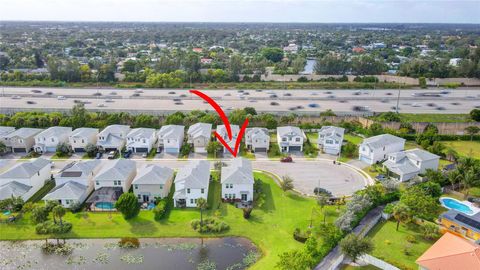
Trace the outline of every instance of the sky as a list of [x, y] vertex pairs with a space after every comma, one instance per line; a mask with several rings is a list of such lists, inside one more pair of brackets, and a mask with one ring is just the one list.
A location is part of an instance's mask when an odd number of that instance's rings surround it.
[[480, 23], [480, 0], [0, 0], [0, 21], [6, 20], [49, 21], [137, 21], [160, 22], [307, 22], [330, 23], [465, 23]]

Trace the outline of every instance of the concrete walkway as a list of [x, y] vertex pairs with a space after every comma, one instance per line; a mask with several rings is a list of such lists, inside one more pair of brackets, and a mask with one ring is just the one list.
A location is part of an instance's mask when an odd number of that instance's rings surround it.
[[[381, 216], [384, 206], [378, 206], [367, 213], [367, 214], [354, 229], [353, 232], [357, 235], [365, 236], [368, 232], [378, 221]], [[335, 270], [339, 264], [345, 258], [338, 244], [328, 255], [324, 257], [322, 261], [313, 269], [318, 270]]]

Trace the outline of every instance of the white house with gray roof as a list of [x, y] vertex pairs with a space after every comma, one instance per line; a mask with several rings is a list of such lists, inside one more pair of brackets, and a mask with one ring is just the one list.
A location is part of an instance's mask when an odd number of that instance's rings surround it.
[[199, 153], [205, 153], [207, 152], [206, 148], [211, 139], [212, 128], [212, 124], [206, 123], [197, 123], [195, 124], [190, 126], [187, 132], [187, 143], [192, 144], [194, 148], [194, 152]]
[[66, 127], [54, 126], [56, 127], [51, 127], [41, 132], [35, 136], [35, 140], [34, 151], [38, 153], [42, 153], [55, 152], [58, 144], [68, 142], [68, 139], [72, 131], [72, 127]]
[[77, 128], [70, 134], [69, 138], [69, 142], [74, 152], [85, 152], [85, 148], [87, 144], [91, 144], [95, 145], [97, 141], [97, 136], [99, 132], [99, 129], [93, 128]]
[[159, 153], [163, 151], [166, 153], [179, 153], [184, 139], [184, 131], [185, 127], [180, 125], [167, 125], [161, 127], [157, 134], [158, 140], [158, 151]]
[[101, 167], [101, 161], [96, 159], [94, 160], [75, 161], [66, 165], [59, 173], [54, 176], [55, 180], [56, 186], [59, 186], [65, 183], [70, 182], [76, 182], [83, 185], [88, 186], [93, 186], [93, 180], [94, 176], [98, 173]]
[[66, 208], [70, 208], [78, 205], [83, 203], [90, 193], [92, 192], [93, 188], [92, 186], [86, 186], [76, 182], [70, 181], [72, 182], [67, 182], [57, 186], [51, 191], [42, 199], [45, 201], [55, 201], [59, 203]]
[[123, 192], [128, 192], [129, 189], [133, 180], [136, 175], [136, 165], [135, 161], [127, 159], [119, 159], [112, 161], [107, 161], [107, 163], [94, 178], [94, 183], [95, 191], [103, 187], [122, 187]]
[[317, 141], [319, 149], [322, 149], [324, 153], [333, 155], [337, 155], [340, 153], [343, 141], [345, 128], [343, 128], [332, 126], [323, 126], [319, 131], [319, 133]]
[[388, 176], [401, 181], [405, 181], [409, 180], [413, 178], [419, 174], [424, 174], [427, 169], [438, 170], [439, 162], [440, 157], [427, 151], [421, 149], [415, 148], [417, 149], [412, 149], [393, 153], [389, 154], [387, 160], [383, 164], [384, 168], [387, 168]]
[[268, 152], [270, 143], [270, 138], [269, 134], [268, 129], [264, 128], [255, 127], [253, 128], [247, 128], [245, 132], [245, 146], [250, 150], [253, 152]]
[[0, 126], [0, 142], [3, 142], [6, 147], [7, 148], [5, 152], [9, 152], [10, 150], [8, 146], [7, 147], [8, 141], [6, 138], [7, 135], [15, 131], [15, 129], [14, 127]]
[[173, 197], [175, 207], [196, 207], [198, 198], [208, 199], [208, 193], [210, 177], [210, 162], [205, 160], [195, 160], [189, 162], [186, 166], [179, 169], [176, 175], [174, 183], [175, 183], [175, 191]]
[[[48, 159], [38, 158], [32, 161], [18, 163], [8, 170], [0, 174], [0, 193], [3, 196], [11, 197], [11, 195], [20, 196], [26, 201], [34, 194], [44, 186], [46, 181], [51, 179], [51, 163]], [[0, 198], [1, 200], [6, 198]]]
[[154, 146], [157, 140], [156, 134], [156, 130], [151, 128], [135, 128], [130, 131], [127, 136], [127, 141], [126, 146], [127, 150], [129, 150], [135, 153], [149, 153]]
[[303, 144], [306, 139], [306, 135], [300, 128], [291, 126], [277, 127], [277, 141], [281, 152], [303, 151]]
[[228, 166], [222, 167], [221, 174], [222, 195], [222, 199], [228, 201], [235, 201], [248, 202], [253, 200], [253, 190], [254, 180], [252, 166], [251, 161], [247, 159], [243, 158], [235, 158]]
[[155, 198], [164, 198], [168, 196], [173, 180], [174, 175], [174, 171], [170, 168], [153, 164], [149, 164], [140, 170], [135, 178], [132, 183], [133, 187], [133, 192], [137, 197], [139, 202], [155, 202]]
[[404, 148], [405, 143], [405, 139], [389, 134], [384, 134], [376, 136], [364, 139], [362, 143], [359, 146], [359, 160], [360, 160], [369, 164], [374, 164], [383, 160], [387, 159], [387, 155], [391, 153], [402, 151]]
[[97, 145], [100, 150], [107, 151], [111, 151], [116, 150], [120, 151], [125, 146], [127, 134], [130, 132], [130, 127], [126, 125], [110, 125], [101, 131], [97, 136]]
[[31, 151], [35, 143], [35, 135], [36, 135], [43, 131], [43, 129], [29, 128], [20, 128], [4, 136], [4, 139], [7, 141], [6, 146], [14, 153], [27, 153]]
[[[216, 132], [222, 137], [232, 150], [236, 149], [235, 148], [236, 141], [239, 134], [240, 129], [238, 125], [230, 125], [231, 129], [232, 138], [230, 141], [228, 134], [228, 132], [225, 126], [226, 125], [218, 125], [216, 129]], [[224, 145], [223, 148], [223, 154], [230, 153], [230, 152]]]

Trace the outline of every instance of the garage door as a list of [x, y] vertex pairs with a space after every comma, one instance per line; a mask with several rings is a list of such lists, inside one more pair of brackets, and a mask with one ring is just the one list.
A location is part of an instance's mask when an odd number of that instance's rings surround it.
[[21, 152], [19, 153], [25, 153], [26, 151], [26, 149], [24, 148], [13, 148], [13, 152], [17, 153]]
[[168, 153], [178, 153], [179, 151], [179, 149], [177, 148], [165, 148], [165, 152]]
[[144, 153], [148, 152], [148, 148], [135, 148], [135, 152], [140, 153]]
[[48, 147], [46, 148], [47, 152], [56, 152], [56, 147]]
[[289, 149], [289, 151], [301, 151], [301, 146], [290, 146]]
[[254, 152], [267, 152], [267, 149], [265, 148], [255, 148]]
[[74, 152], [84, 152], [85, 151], [84, 148], [74, 148]]
[[118, 150], [115, 148], [105, 148], [105, 152], [114, 151]]
[[360, 160], [369, 164], [372, 164], [372, 160], [369, 158], [365, 156], [360, 156]]

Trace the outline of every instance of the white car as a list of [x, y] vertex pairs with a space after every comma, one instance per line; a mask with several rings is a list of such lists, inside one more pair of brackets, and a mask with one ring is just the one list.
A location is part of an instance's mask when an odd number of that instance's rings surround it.
[[101, 103], [96, 106], [98, 107], [105, 107], [105, 104]]
[[67, 99], [63, 96], [59, 96], [58, 95], [57, 100], [65, 100]]
[[421, 104], [417, 103], [414, 103], [410, 106], [415, 107], [421, 107]]
[[21, 99], [21, 97], [17, 95], [13, 96], [12, 95], [11, 99]]

